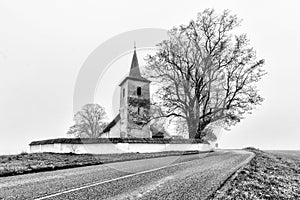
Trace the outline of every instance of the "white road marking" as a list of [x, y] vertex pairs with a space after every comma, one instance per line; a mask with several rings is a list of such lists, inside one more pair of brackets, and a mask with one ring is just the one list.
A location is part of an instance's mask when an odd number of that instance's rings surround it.
[[167, 177], [162, 179], [153, 183], [154, 184], [147, 185], [143, 187], [138, 189], [138, 191], [131, 192], [119, 195], [111, 199], [112, 200], [130, 200], [140, 198], [154, 190], [160, 187], [161, 187], [167, 182], [175, 178], [173, 177], [175, 176], [169, 176]]
[[196, 161], [194, 160], [190, 160], [192, 161], [188, 161], [175, 164], [152, 169], [150, 170], [143, 171], [132, 174], [127, 175], [120, 177], [108, 180], [87, 185], [76, 188], [75, 188], [60, 192], [46, 196], [34, 199], [37, 200], [41, 200], [50, 198], [55, 197], [60, 195], [69, 193], [80, 190], [87, 188], [96, 186], [111, 182], [127, 178], [139, 175], [156, 171], [170, 167], [172, 167], [180, 165], [191, 162]]

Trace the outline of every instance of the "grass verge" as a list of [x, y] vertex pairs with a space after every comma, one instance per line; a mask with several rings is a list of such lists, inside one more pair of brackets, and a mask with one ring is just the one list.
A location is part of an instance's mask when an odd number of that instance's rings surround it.
[[223, 186], [223, 187], [216, 191], [209, 199], [215, 199], [219, 200], [228, 199], [295, 199], [300, 199], [300, 157], [293, 157], [282, 154], [272, 152], [266, 152], [253, 148], [247, 148], [245, 149], [255, 153], [255, 157], [244, 167], [236, 172]]

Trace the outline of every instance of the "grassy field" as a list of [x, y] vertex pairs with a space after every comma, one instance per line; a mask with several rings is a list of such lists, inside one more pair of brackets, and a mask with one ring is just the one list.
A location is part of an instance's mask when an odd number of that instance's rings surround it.
[[114, 162], [150, 158], [168, 156], [176, 156], [189, 154], [193, 154], [200, 153], [197, 151], [190, 151], [180, 152], [172, 151], [170, 152], [146, 153], [135, 153], [113, 154], [103, 154], [99, 155], [85, 154], [57, 153], [36, 153], [30, 154], [24, 153], [16, 155], [4, 155], [0, 156], [0, 176], [8, 176], [21, 174], [53, 170], [69, 168], [84, 166], [95, 165]]
[[276, 199], [300, 199], [300, 151], [262, 151], [252, 148], [245, 149], [255, 153], [255, 157], [244, 167], [236, 172], [236, 174], [227, 181], [214, 195], [211, 199], [223, 200], [232, 199], [269, 199], [267, 200]]
[[300, 150], [267, 150], [264, 152], [267, 152], [272, 153], [272, 154], [277, 156], [286, 158], [291, 159], [297, 161], [297, 160], [300, 161]]

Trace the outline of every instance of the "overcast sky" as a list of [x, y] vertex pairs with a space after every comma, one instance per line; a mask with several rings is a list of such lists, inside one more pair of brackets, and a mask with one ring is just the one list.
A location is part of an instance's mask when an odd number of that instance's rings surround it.
[[[101, 1], [49, 0], [45, 1], [33, 0], [22, 1], [0, 0], [0, 122], [0, 154], [17, 153], [28, 149], [28, 144], [34, 140], [62, 137], [66, 137], [66, 131], [72, 123], [73, 113], [73, 95], [76, 79], [80, 69], [87, 58], [99, 45], [114, 36], [124, 32], [142, 28], [158, 28], [167, 29], [186, 23], [195, 18], [197, 13], [207, 8], [214, 8], [219, 12], [225, 9], [229, 9], [243, 20], [240, 30], [248, 34], [252, 45], [257, 52], [258, 57], [266, 60], [266, 68], [269, 74], [260, 82], [261, 95], [266, 99], [261, 106], [230, 131], [223, 131], [219, 143], [221, 148], [241, 148], [247, 146], [253, 146], [263, 149], [300, 149], [300, 132], [299, 121], [300, 107], [299, 78], [300, 68], [299, 64], [300, 44], [299, 6], [297, 1], [263, 1], [259, 0], [239, 1], [207, 1], [197, 0], [193, 1], [155, 0], [150, 1], [138, 0]], [[100, 87], [95, 96], [95, 101], [107, 107], [109, 117], [113, 117], [114, 113], [111, 104], [114, 92], [110, 91], [104, 94]], [[120, 57], [111, 68], [118, 69], [121, 77], [125, 75], [129, 68], [131, 59], [131, 54]], [[103, 77], [99, 85], [107, 84], [116, 89], [118, 81]], [[138, 52], [140, 61], [146, 52]]]

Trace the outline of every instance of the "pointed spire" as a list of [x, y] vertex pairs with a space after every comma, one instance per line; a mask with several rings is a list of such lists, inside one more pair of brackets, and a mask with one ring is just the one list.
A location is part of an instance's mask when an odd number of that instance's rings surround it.
[[123, 80], [119, 85], [119, 86], [123, 86], [122, 85], [125, 81], [129, 79], [132, 80], [139, 81], [147, 83], [148, 83], [152, 82], [141, 76], [141, 75], [139, 67], [138, 58], [137, 60], [136, 45], [134, 41], [134, 51], [130, 69], [129, 76], [128, 76], [124, 79]]
[[134, 77], [140, 78], [141, 76], [141, 75], [138, 62], [136, 51], [136, 45], [134, 41], [134, 52], [131, 65], [129, 76]]

